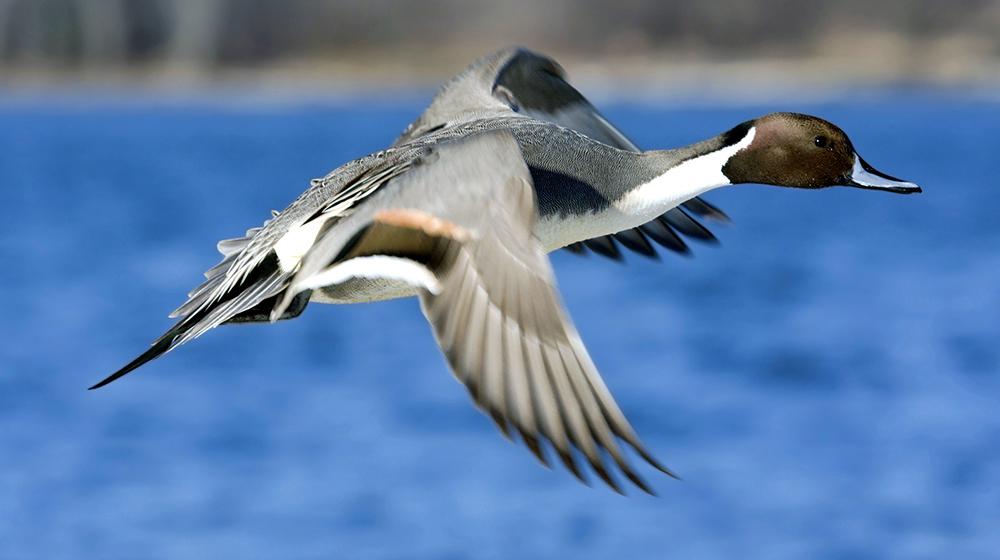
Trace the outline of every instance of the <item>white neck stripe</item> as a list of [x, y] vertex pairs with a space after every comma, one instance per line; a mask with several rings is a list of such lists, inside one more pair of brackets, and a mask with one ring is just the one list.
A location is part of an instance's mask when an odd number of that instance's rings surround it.
[[683, 162], [645, 184], [639, 186], [620, 200], [614, 205], [622, 212], [642, 219], [641, 224], [684, 202], [715, 188], [732, 184], [722, 170], [732, 156], [752, 143], [756, 133], [755, 127], [751, 127], [743, 138], [737, 143]]

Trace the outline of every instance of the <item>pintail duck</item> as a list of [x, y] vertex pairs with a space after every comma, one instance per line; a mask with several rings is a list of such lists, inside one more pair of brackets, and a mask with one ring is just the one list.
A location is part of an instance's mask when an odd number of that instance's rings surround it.
[[480, 60], [446, 85], [428, 108], [390, 148], [343, 165], [311, 185], [297, 200], [243, 237], [218, 243], [224, 260], [206, 273], [206, 279], [172, 315], [178, 321], [146, 352], [92, 388], [99, 388], [219, 325], [238, 322], [263, 322], [297, 317], [310, 302], [347, 304], [416, 295], [453, 372], [475, 401], [508, 436], [516, 433], [537, 458], [546, 464], [545, 441], [571, 472], [583, 481], [578, 452], [609, 487], [623, 491], [604, 457], [641, 490], [653, 492], [626, 460], [623, 443], [656, 469], [672, 474], [647, 451], [604, 384], [560, 302], [546, 252], [563, 247], [621, 258], [620, 246], [655, 257], [654, 243], [675, 251], [688, 251], [681, 235], [704, 240], [715, 239], [695, 218], [726, 219], [721, 211], [697, 197], [725, 185], [756, 183], [813, 190], [838, 185], [900, 193], [920, 192], [919, 186], [879, 172], [860, 157], [843, 130], [815, 116], [779, 112], [744, 122], [713, 138], [679, 149], [641, 151], [572, 87], [554, 60], [523, 49], [508, 49]]

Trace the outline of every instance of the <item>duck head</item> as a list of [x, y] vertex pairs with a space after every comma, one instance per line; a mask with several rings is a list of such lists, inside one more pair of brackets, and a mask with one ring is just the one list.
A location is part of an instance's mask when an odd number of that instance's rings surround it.
[[847, 186], [906, 194], [921, 192], [921, 188], [914, 183], [901, 180], [876, 170], [857, 153], [847, 135], [838, 126], [817, 117], [794, 113], [773, 113], [741, 124], [722, 135], [723, 144], [743, 146], [731, 156], [721, 169], [732, 184], [752, 183], [801, 188], [823, 188], [833, 186]]

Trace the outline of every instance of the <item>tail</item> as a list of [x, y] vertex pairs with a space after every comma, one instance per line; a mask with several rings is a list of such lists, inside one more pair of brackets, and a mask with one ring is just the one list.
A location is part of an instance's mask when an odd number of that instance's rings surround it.
[[176, 346], [175, 342], [179, 336], [181, 336], [186, 329], [183, 320], [176, 325], [155, 341], [149, 349], [120, 369], [94, 385], [88, 388], [88, 390], [94, 390], [102, 387], [118, 379], [164, 354]]
[[[98, 389], [109, 384], [203, 333], [218, 324], [264, 322], [270, 322], [270, 310], [283, 295], [283, 291], [277, 295], [267, 298], [247, 309], [220, 321], [213, 317], [215, 309], [207, 310], [181, 320], [155, 341], [149, 349], [120, 369], [87, 389], [90, 390]], [[306, 291], [297, 295], [280, 319], [284, 320], [296, 317], [303, 312], [311, 296], [311, 291]]]

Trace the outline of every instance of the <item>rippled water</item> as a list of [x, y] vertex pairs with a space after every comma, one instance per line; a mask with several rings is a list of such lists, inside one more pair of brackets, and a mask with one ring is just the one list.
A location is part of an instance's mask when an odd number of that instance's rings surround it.
[[419, 102], [237, 105], [222, 98], [177, 104], [80, 100], [0, 104], [0, 254], [5, 317], [0, 333], [0, 558], [995, 558], [1000, 545], [1000, 196], [995, 167], [1000, 105], [926, 93], [883, 92], [841, 102], [772, 106], [611, 106], [606, 113], [645, 147], [686, 144], [776, 108], [816, 113], [841, 124], [873, 165], [924, 185], [924, 195], [907, 197], [846, 189], [808, 192], [753, 186], [734, 187], [710, 195], [736, 222], [718, 229], [722, 247], [698, 247], [693, 260], [666, 255], [660, 264], [631, 257], [625, 265], [566, 254], [553, 255], [562, 291], [584, 339], [625, 411], [653, 451], [685, 478], [681, 483], [644, 470], [661, 497], [618, 496], [603, 487], [585, 488], [565, 472], [543, 470], [526, 451], [502, 440], [448, 373], [414, 300], [340, 307], [313, 305], [301, 319], [276, 325], [223, 327], [98, 393], [83, 390], [145, 348], [169, 323], [166, 316], [217, 259], [214, 242], [257, 224], [293, 199], [313, 177], [388, 143], [419, 109]]

